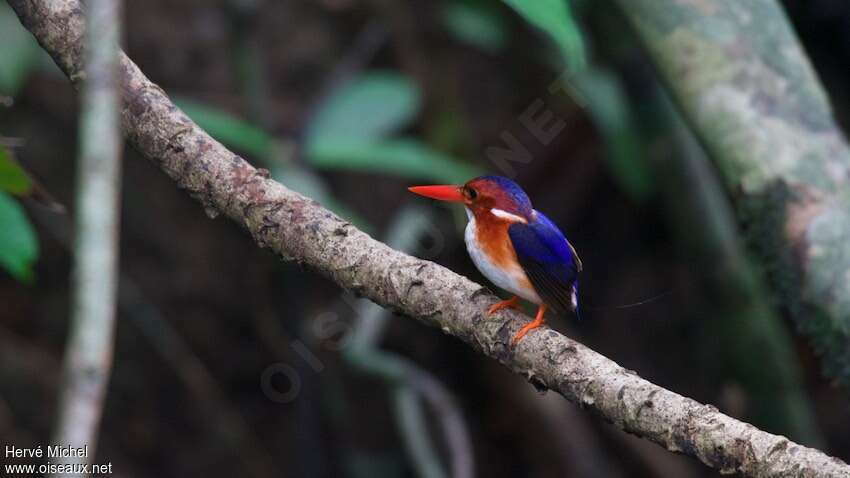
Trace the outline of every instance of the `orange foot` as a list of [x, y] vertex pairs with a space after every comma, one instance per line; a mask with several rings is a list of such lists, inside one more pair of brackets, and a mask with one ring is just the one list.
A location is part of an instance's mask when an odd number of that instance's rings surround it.
[[545, 304], [541, 304], [538, 309], [535, 319], [531, 322], [527, 324], [518, 331], [512, 340], [512, 345], [516, 345], [528, 332], [537, 328], [544, 324], [544, 315], [547, 307]]
[[493, 315], [498, 311], [507, 308], [518, 310], [520, 309], [520, 305], [518, 303], [519, 298], [516, 296], [514, 296], [510, 299], [501, 301], [489, 307], [487, 314], [489, 316]]

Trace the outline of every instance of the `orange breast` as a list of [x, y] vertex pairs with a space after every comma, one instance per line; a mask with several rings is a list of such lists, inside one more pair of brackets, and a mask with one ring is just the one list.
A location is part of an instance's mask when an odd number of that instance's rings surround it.
[[503, 221], [491, 221], [476, 219], [477, 232], [476, 237], [481, 248], [487, 255], [493, 263], [503, 268], [507, 269], [518, 265], [516, 254], [511, 244], [507, 231], [509, 224]]
[[476, 238], [479, 246], [493, 264], [513, 275], [522, 287], [533, 289], [531, 284], [519, 263], [508, 233], [509, 222], [497, 219], [490, 219], [486, 217], [476, 218], [477, 233]]

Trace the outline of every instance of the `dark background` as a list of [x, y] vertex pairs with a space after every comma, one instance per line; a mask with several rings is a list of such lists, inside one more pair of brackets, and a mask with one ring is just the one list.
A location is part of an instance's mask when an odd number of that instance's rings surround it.
[[[728, 308], [717, 308], [724, 297], [713, 263], [692, 246], [703, 218], [677, 208], [665, 166], [676, 153], [664, 140], [672, 134], [647, 105], [656, 98], [654, 71], [615, 8], [605, 2], [579, 2], [577, 12], [595, 61], [619, 77], [633, 114], [631, 164], [624, 169], [607, 160], [614, 137], [604, 133], [585, 108], [546, 89], [561, 73], [547, 58], [548, 41], [503, 4], [491, 2], [507, 41], [491, 52], [454, 35], [442, 16], [448, 2], [355, 0], [227, 2], [151, 0], [126, 4], [126, 52], [166, 92], [229, 112], [287, 141], [303, 139], [317, 107], [341, 81], [375, 69], [395, 71], [411, 79], [421, 92], [422, 110], [402, 132], [485, 171], [500, 172], [484, 153], [487, 147], [502, 145], [501, 133], [509, 130], [530, 147], [534, 161], [515, 165], [518, 180], [540, 210], [561, 226], [585, 262], [581, 291], [588, 304], [607, 306], [637, 301], [670, 290], [670, 294], [639, 308], [587, 311], [582, 320], [552, 318], [550, 324], [653, 382], [775, 433], [790, 434], [781, 418], [759, 409], [741, 368], [783, 374], [781, 363], [752, 363], [746, 353], [732, 355], [739, 334]], [[246, 233], [227, 220], [212, 219], [157, 168], [130, 149], [125, 150], [121, 242], [122, 298], [119, 310], [114, 364], [95, 463], [111, 461], [118, 476], [415, 476], [398, 429], [389, 387], [381, 380], [356, 371], [340, 354], [356, 314], [341, 289], [318, 275], [260, 250]], [[381, 340], [382, 347], [408, 358], [438, 378], [455, 395], [472, 438], [477, 476], [715, 476], [699, 463], [627, 435], [551, 393], [542, 395], [522, 379], [456, 340], [408, 318], [393, 316]], [[25, 447], [47, 443], [55, 418], [61, 358], [69, 320], [69, 218], [29, 206], [42, 248], [31, 285], [0, 274], [0, 442]], [[0, 107], [0, 134], [24, 140], [15, 155], [58, 201], [73, 209], [78, 102], [66, 79], [46, 66], [33, 73], [8, 109]], [[465, 252], [458, 216], [405, 192], [408, 185], [433, 182], [433, 178], [370, 170], [315, 167], [299, 151], [286, 157], [381, 237], [401, 207], [414, 204], [434, 209], [440, 248], [427, 257], [483, 283]], [[846, 128], [850, 111], [850, 4], [844, 0], [790, 0], [783, 2]], [[809, 407], [815, 413], [814, 438], [795, 437], [845, 460], [850, 459], [850, 411], [845, 393], [821, 375], [819, 361], [788, 318], [779, 315], [782, 328], [790, 332]], [[535, 143], [517, 119], [538, 98], [567, 126], [548, 146]], [[297, 372], [297, 398], [284, 404], [263, 391], [263, 372], [283, 364]], [[644, 170], [646, 189], [629, 190], [629, 170]], [[294, 384], [279, 373], [267, 384], [284, 393]], [[330, 317], [338, 320], [317, 332], [316, 319]], [[437, 431], [430, 431], [444, 458], [448, 455]], [[374, 43], [373, 52], [357, 43], [364, 38]], [[242, 150], [255, 165], [261, 160]]]

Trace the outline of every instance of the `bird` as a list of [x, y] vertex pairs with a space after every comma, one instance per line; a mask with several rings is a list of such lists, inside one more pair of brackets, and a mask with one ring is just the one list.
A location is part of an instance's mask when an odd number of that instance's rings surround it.
[[575, 249], [556, 225], [542, 213], [534, 209], [528, 196], [519, 185], [507, 178], [494, 175], [486, 175], [472, 179], [461, 185], [429, 185], [408, 187], [410, 192], [433, 199], [464, 204], [468, 219], [464, 237], [469, 255], [477, 268], [490, 282], [512, 294], [511, 298], [492, 305], [487, 312], [488, 317], [505, 308], [520, 309], [519, 298], [538, 305], [535, 319], [521, 328], [511, 340], [514, 346], [530, 332], [544, 324], [547, 310], [563, 315], [569, 312], [576, 313], [578, 306], [578, 276], [582, 269], [582, 264]]

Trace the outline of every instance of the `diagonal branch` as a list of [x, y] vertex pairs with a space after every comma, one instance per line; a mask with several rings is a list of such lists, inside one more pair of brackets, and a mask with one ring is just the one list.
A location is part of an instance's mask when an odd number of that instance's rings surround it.
[[[839, 460], [724, 415], [711, 406], [703, 405], [653, 384], [569, 338], [549, 329], [531, 334], [513, 350], [509, 340], [528, 318], [513, 311], [488, 320], [483, 313], [496, 299], [481, 286], [438, 265], [403, 254], [375, 240], [314, 202], [268, 179], [264, 171], [256, 169], [217, 142], [186, 117], [126, 56], [122, 56], [123, 127], [127, 140], [198, 200], [211, 216], [222, 213], [247, 229], [260, 246], [310, 267], [345, 287], [382, 305], [438, 327], [527, 378], [537, 386], [552, 389], [626, 431], [643, 437], [671, 450], [690, 455], [719, 470], [757, 477], [801, 476], [822, 477], [850, 477], [850, 467]], [[8, 0], [22, 21], [78, 88], [83, 78], [80, 56], [84, 23], [79, 0]]]

